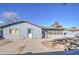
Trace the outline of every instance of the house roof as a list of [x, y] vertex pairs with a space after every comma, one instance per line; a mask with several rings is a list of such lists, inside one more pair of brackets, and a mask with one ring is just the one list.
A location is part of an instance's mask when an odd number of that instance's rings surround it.
[[15, 22], [10, 24], [4, 25], [0, 27], [1, 28], [10, 27], [8, 26], [16, 25], [22, 23], [28, 23], [37, 27], [43, 28], [42, 27], [37, 25], [30, 22], [24, 21], [17, 21], [19, 22]]
[[64, 30], [64, 28], [56, 28], [49, 26], [45, 26], [42, 28], [49, 30]]
[[79, 28], [65, 28], [66, 31], [79, 31]]

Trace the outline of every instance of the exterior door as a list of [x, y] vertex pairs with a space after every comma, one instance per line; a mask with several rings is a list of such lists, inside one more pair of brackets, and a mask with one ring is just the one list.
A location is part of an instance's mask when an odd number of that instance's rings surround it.
[[28, 38], [32, 38], [32, 29], [30, 28], [28, 29], [27, 30], [27, 36]]

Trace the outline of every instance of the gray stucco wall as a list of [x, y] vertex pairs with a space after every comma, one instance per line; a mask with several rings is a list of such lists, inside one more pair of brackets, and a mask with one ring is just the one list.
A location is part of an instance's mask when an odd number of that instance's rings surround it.
[[[15, 25], [3, 28], [3, 37], [7, 39], [25, 39], [23, 38], [27, 39], [27, 29], [30, 28], [32, 29], [32, 38], [37, 39], [38, 38], [42, 38], [42, 28], [32, 25], [28, 23], [22, 23]], [[13, 28], [17, 29], [15, 28], [19, 29], [19, 33], [15, 34], [10, 34], [9, 31], [11, 29]]]

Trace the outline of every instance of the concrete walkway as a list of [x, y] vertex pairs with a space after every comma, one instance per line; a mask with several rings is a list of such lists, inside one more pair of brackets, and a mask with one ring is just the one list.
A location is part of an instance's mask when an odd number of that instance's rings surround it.
[[23, 54], [27, 52], [33, 52], [31, 53], [42, 52], [49, 50], [41, 44], [41, 41], [43, 40], [26, 40], [28, 41], [26, 47], [22, 50], [21, 54]]

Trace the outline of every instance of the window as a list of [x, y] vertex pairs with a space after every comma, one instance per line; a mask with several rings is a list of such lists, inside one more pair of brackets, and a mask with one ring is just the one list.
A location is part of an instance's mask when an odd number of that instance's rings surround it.
[[62, 35], [64, 33], [61, 31], [54, 31], [54, 35]]
[[27, 36], [28, 38], [32, 38], [32, 30], [33, 29], [29, 28], [27, 30]]
[[15, 34], [15, 30], [14, 29], [10, 29], [10, 33], [9, 31], [10, 34]]
[[15, 29], [15, 33], [19, 33], [19, 30], [17, 29]]
[[51, 35], [52, 35], [52, 31], [48, 31], [48, 34]]
[[60, 31], [60, 35], [63, 35], [63, 31]]
[[55, 30], [53, 34], [56, 35], [56, 31]]
[[17, 29], [10, 29], [9, 33], [12, 34], [20, 33], [19, 32], [19, 30]]

